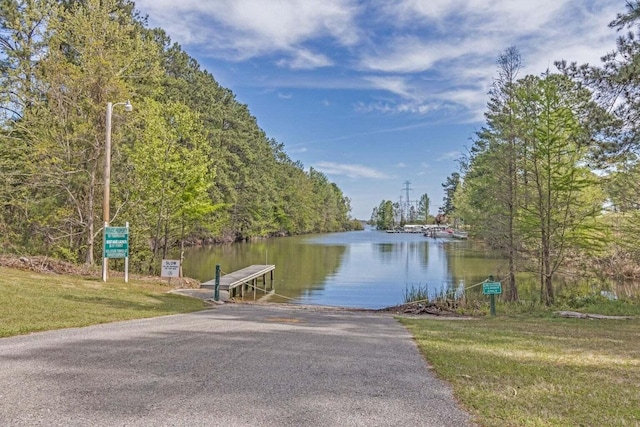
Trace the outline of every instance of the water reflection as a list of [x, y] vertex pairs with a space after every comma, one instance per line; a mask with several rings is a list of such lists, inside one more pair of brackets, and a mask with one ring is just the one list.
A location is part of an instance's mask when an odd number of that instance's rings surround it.
[[427, 289], [433, 295], [484, 280], [490, 274], [495, 274], [501, 260], [492, 254], [476, 248], [472, 242], [454, 241], [427, 238], [419, 234], [392, 234], [369, 229], [364, 231], [278, 238], [252, 243], [243, 243], [205, 248], [195, 248], [187, 251], [184, 266], [185, 275], [204, 281], [212, 279], [216, 264], [220, 264], [223, 272], [230, 272], [254, 264], [276, 264], [275, 283], [276, 293], [283, 297], [273, 297], [274, 301], [308, 304], [321, 304], [346, 307], [380, 308], [401, 303], [406, 289], [413, 286]]

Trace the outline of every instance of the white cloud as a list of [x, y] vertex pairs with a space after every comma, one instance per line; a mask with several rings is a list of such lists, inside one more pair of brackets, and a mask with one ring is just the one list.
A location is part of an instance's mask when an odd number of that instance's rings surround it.
[[[508, 47], [514, 45], [520, 49], [526, 67], [522, 73], [540, 74], [548, 68], [555, 72], [554, 61], [562, 59], [597, 64], [602, 55], [613, 48], [616, 34], [606, 26], [621, 9], [620, 1], [604, 0], [588, 3], [576, 0], [540, 0], [524, 2], [504, 0], [405, 0], [394, 2], [378, 0], [376, 6], [397, 30], [378, 40], [378, 44], [361, 55], [359, 65], [362, 69], [392, 75], [395, 81], [402, 82], [402, 86], [389, 85], [386, 89], [406, 99], [440, 101], [460, 106], [469, 111], [463, 120], [482, 121], [488, 98], [487, 93], [497, 71], [496, 57]], [[404, 112], [423, 115], [422, 109], [405, 107]], [[396, 111], [403, 107], [385, 105], [385, 110]], [[433, 81], [424, 82], [412, 77], [426, 76]], [[421, 31], [407, 30], [420, 27]]]
[[357, 102], [354, 106], [354, 111], [361, 113], [369, 113], [373, 112], [386, 113], [391, 113], [396, 112], [395, 106], [390, 105], [389, 103], [375, 102], [366, 104], [363, 102]]
[[460, 158], [462, 154], [460, 151], [451, 151], [449, 152], [444, 153], [436, 160], [440, 161], [451, 160], [456, 160]]
[[483, 26], [484, 31], [509, 30], [519, 30], [526, 31], [538, 29], [549, 21], [572, 0], [539, 0], [523, 2], [510, 0], [402, 0], [394, 3], [379, 1], [379, 7], [386, 13], [395, 17], [391, 21], [396, 23], [400, 26], [404, 26], [410, 23], [426, 19], [427, 23], [442, 31], [450, 31], [452, 27], [446, 24], [458, 22], [462, 28]]
[[441, 52], [441, 47], [414, 37], [400, 36], [389, 41], [381, 48], [363, 55], [360, 62], [360, 66], [364, 69], [384, 72], [407, 73], [423, 71], [431, 68], [440, 60], [451, 56], [451, 52]]
[[[459, 67], [474, 62], [474, 58], [480, 57], [492, 63], [499, 52], [510, 45], [516, 44], [523, 39], [557, 26], [558, 15], [570, 4], [571, 0], [542, 0], [523, 2], [508, 0], [405, 0], [398, 2], [385, 2], [378, 6], [383, 13], [392, 17], [387, 21], [393, 23], [398, 30], [382, 40], [383, 46], [372, 49], [363, 55], [360, 64], [363, 68], [388, 72], [412, 73], [426, 71], [440, 66], [442, 73], [449, 72], [454, 62], [459, 62]], [[409, 33], [404, 29], [418, 27], [422, 30]]]
[[457, 108], [451, 104], [447, 105], [446, 103], [430, 102], [423, 103], [417, 102], [381, 102], [379, 101], [366, 104], [362, 102], [359, 102], [354, 105], [354, 111], [362, 113], [370, 113], [374, 112], [381, 113], [386, 113], [401, 114], [406, 113], [418, 115], [426, 115], [437, 111], [448, 110], [453, 111]]
[[309, 150], [305, 147], [291, 149], [290, 146], [287, 150], [287, 151], [289, 154], [300, 153], [305, 153]]
[[318, 170], [328, 175], [343, 175], [352, 178], [386, 179], [390, 178], [387, 174], [365, 166], [354, 164], [343, 164], [332, 162], [320, 162], [313, 166]]
[[403, 77], [393, 76], [364, 76], [363, 80], [370, 82], [373, 88], [387, 91], [398, 95], [404, 98], [415, 99], [415, 95], [407, 82], [407, 79]]
[[321, 54], [316, 54], [305, 49], [301, 49], [294, 52], [292, 58], [286, 59], [282, 59], [277, 62], [278, 66], [287, 67], [297, 70], [306, 69], [312, 69], [330, 66], [333, 65], [333, 61], [325, 55]]
[[496, 74], [496, 57], [510, 46], [517, 46], [521, 52], [525, 66], [522, 73], [540, 74], [548, 68], [554, 71], [554, 61], [562, 59], [597, 64], [601, 56], [614, 48], [616, 32], [606, 26], [624, 6], [621, 0], [532, 0], [524, 2], [509, 0], [373, 0], [366, 2], [355, 0], [220, 0], [212, 1], [190, 0], [136, 0], [137, 7], [150, 16], [150, 24], [160, 26], [188, 50], [199, 49], [212, 57], [237, 63], [256, 59], [278, 67], [284, 74], [267, 70], [258, 62], [251, 64], [263, 73], [241, 84], [292, 90], [298, 88], [368, 90], [373, 89], [389, 94], [384, 100], [362, 97], [355, 107], [360, 112], [424, 115], [440, 111], [459, 122], [482, 121], [489, 87]]
[[207, 50], [213, 56], [238, 61], [275, 52], [283, 52], [294, 59], [289, 64], [294, 67], [306, 68], [315, 63], [325, 64], [331, 62], [322, 55], [299, 48], [304, 43], [318, 38], [327, 37], [339, 45], [349, 46], [359, 42], [359, 28], [353, 22], [356, 13], [355, 0], [324, 0], [320, 2], [312, 2], [305, 0], [287, 0], [275, 1], [253, 0], [218, 0], [214, 1], [184, 0], [177, 2], [170, 0], [136, 0], [137, 7], [149, 15], [151, 24], [160, 26], [181, 44], [196, 46]]

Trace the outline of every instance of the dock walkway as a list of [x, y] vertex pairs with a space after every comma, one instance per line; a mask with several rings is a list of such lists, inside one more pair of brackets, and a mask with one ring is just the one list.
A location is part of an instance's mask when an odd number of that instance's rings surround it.
[[[275, 265], [252, 265], [220, 277], [220, 290], [225, 290], [229, 292], [229, 297], [234, 297], [239, 290], [239, 296], [243, 296], [245, 290], [252, 288], [255, 296], [259, 278], [262, 278], [263, 287], [265, 293], [267, 290], [267, 274], [270, 274], [270, 289], [273, 290], [273, 285]], [[204, 282], [201, 285], [202, 288], [215, 288], [215, 279]]]

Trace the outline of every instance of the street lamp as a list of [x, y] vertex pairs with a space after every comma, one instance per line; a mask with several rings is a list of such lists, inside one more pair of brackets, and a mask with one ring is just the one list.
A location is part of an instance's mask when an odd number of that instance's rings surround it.
[[[125, 111], [130, 112], [133, 110], [133, 106], [128, 99], [127, 101], [114, 104], [107, 102], [106, 115], [105, 156], [104, 169], [104, 187], [103, 210], [103, 217], [105, 232], [110, 220], [110, 184], [111, 162], [111, 127], [113, 106], [124, 105]], [[108, 259], [103, 256], [103, 281], [107, 281]]]

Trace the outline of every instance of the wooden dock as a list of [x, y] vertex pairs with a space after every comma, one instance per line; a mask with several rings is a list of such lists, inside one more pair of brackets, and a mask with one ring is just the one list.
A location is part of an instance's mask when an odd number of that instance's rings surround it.
[[[270, 274], [270, 290], [273, 290], [273, 285], [275, 265], [253, 265], [222, 276], [220, 278], [220, 290], [225, 290], [229, 292], [229, 297], [235, 297], [238, 292], [241, 298], [244, 294], [244, 290], [253, 289], [254, 299], [258, 286], [258, 279], [262, 278], [263, 289], [266, 294], [267, 290], [267, 274]], [[200, 284], [202, 288], [215, 288], [215, 279]]]

